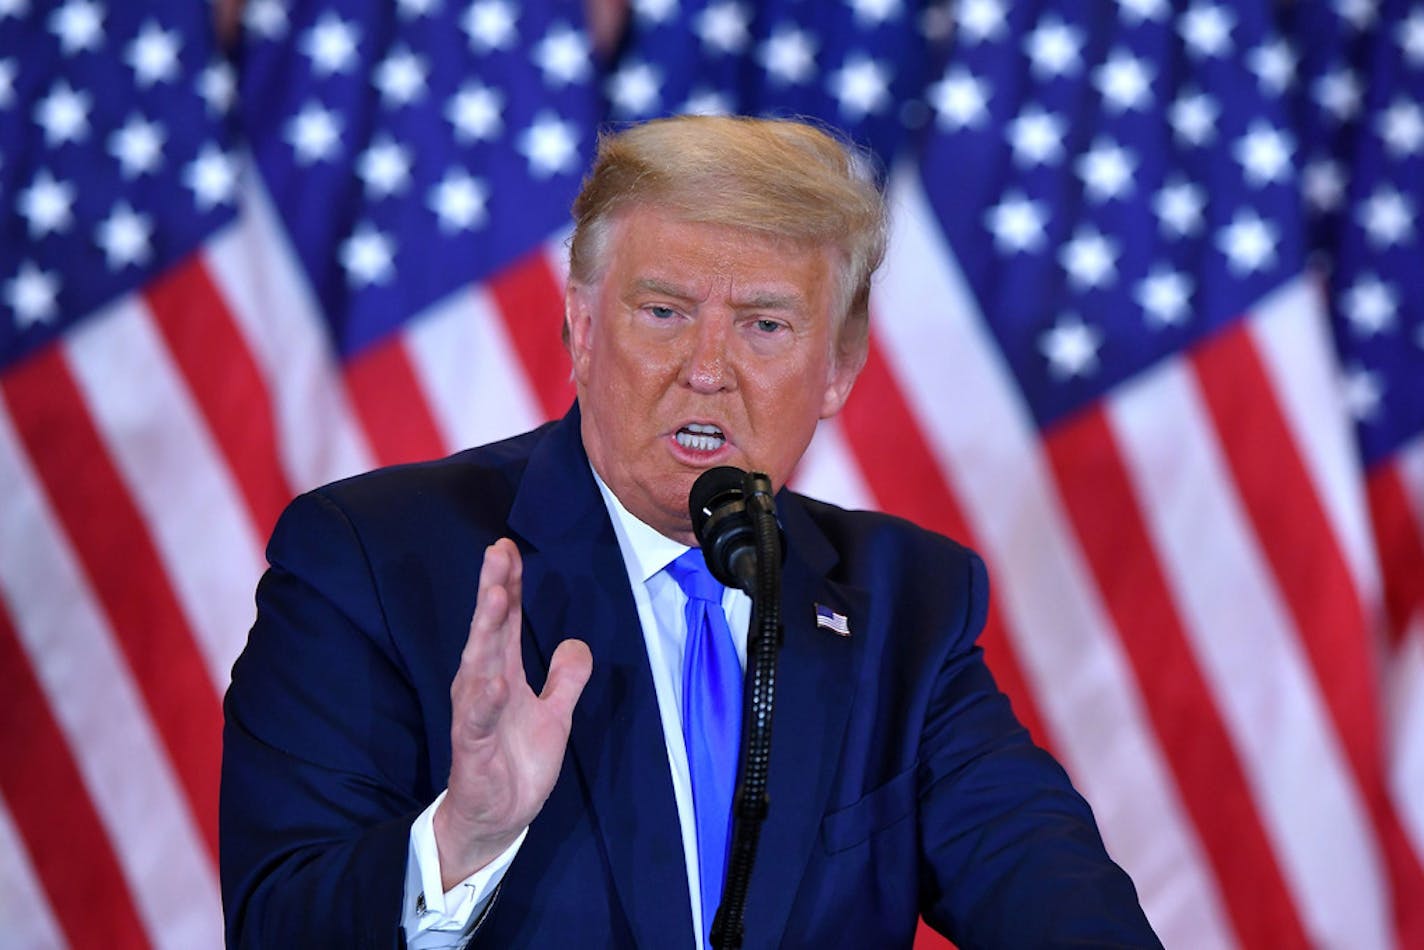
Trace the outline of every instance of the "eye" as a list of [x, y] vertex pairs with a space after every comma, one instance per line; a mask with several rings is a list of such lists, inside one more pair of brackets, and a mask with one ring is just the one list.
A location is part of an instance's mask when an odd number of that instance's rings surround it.
[[666, 320], [675, 316], [676, 312], [673, 308], [661, 305], [650, 305], [645, 308], [648, 313], [657, 320]]
[[769, 334], [775, 334], [785, 329], [785, 324], [779, 321], [769, 318], [762, 318], [755, 321], [755, 327], [758, 331]]

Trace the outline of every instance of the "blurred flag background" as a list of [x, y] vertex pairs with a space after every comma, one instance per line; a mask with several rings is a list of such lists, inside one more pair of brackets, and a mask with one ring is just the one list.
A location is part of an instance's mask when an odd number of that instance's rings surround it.
[[292, 493], [379, 464], [435, 456], [522, 430], [565, 411], [573, 395], [559, 330], [568, 206], [602, 125], [681, 111], [811, 116], [866, 146], [895, 207], [893, 242], [874, 296], [870, 358], [850, 405], [820, 432], [796, 479], [801, 490], [842, 503], [900, 513], [979, 548], [995, 584], [984, 650], [1019, 715], [1072, 773], [1168, 947], [1424, 947], [1424, 193], [1424, 4], [1399, 0], [1061, 0], [632, 0], [224, 0], [216, 9], [190, 0], [0, 0], [0, 947], [218, 947], [222, 939], [215, 842], [221, 696], [250, 622], [266, 533]]

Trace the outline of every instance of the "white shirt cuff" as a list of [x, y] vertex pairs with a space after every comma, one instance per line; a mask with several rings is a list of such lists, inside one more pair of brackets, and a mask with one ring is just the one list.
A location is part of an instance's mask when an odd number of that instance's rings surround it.
[[515, 841], [493, 861], [447, 891], [442, 890], [442, 877], [433, 824], [434, 813], [447, 793], [443, 792], [417, 818], [411, 828], [402, 916], [402, 924], [409, 950], [440, 950], [462, 946], [468, 936], [466, 931], [486, 908], [527, 835], [526, 827]]

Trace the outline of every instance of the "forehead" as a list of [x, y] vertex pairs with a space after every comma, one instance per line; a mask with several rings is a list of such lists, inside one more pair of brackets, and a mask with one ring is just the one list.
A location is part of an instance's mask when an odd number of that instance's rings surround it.
[[780, 296], [795, 295], [818, 305], [825, 305], [834, 249], [733, 226], [692, 220], [663, 207], [643, 205], [624, 210], [612, 222], [604, 277], [619, 283], [675, 283], [684, 289], [710, 291], [715, 285], [729, 285], [741, 290], [775, 289]]

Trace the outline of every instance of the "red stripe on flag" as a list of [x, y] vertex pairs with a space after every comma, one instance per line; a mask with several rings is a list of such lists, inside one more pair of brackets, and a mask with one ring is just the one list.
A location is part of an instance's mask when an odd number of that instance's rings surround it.
[[258, 537], [267, 537], [292, 493], [280, 464], [272, 402], [257, 365], [220, 292], [195, 253], [148, 286], [144, 293], [147, 305], [244, 498]]
[[0, 790], [59, 923], [72, 947], [148, 947], [147, 936], [113, 849], [88, 796], [64, 734], [52, 716], [45, 696], [33, 673], [6, 611], [0, 608], [0, 749]]
[[58, 347], [51, 347], [8, 370], [0, 384], [28, 456], [104, 610], [178, 776], [212, 859], [217, 859], [217, 811], [220, 755], [221, 709], [210, 676], [172, 589], [153, 541], [86, 410], [82, 396]]
[[560, 329], [563, 317], [563, 291], [559, 280], [550, 267], [543, 249], [538, 248], [501, 272], [487, 285], [546, 418], [558, 418], [567, 411], [575, 395], [568, 354], [561, 341]]
[[[968, 526], [941, 470], [928, 447], [897, 382], [872, 335], [869, 345], [867, 362], [841, 415], [843, 432], [881, 509], [973, 546]], [[979, 642], [1000, 689], [1009, 697], [1017, 716], [1039, 745], [1051, 751], [1051, 744], [1016, 655], [992, 606]]]
[[1424, 947], [1424, 904], [1416, 898], [1424, 892], [1424, 869], [1410, 846], [1385, 788], [1381, 729], [1377, 713], [1381, 695], [1373, 664], [1376, 656], [1360, 602], [1342, 551], [1295, 444], [1264, 367], [1243, 322], [1205, 343], [1191, 358], [1238, 491], [1303, 643], [1384, 850], [1392, 886], [1391, 902], [1396, 930], [1403, 946]]
[[1424, 610], [1424, 543], [1408, 497], [1408, 490], [1395, 464], [1385, 463], [1375, 467], [1368, 476], [1367, 489], [1376, 546], [1380, 560], [1391, 642], [1396, 648], [1401, 641], [1409, 619], [1417, 611]]
[[1307, 946], [1309, 942], [1252, 798], [1250, 788], [1181, 622], [1107, 419], [1101, 408], [1079, 415], [1054, 430], [1045, 443], [1068, 514], [1133, 668], [1153, 727], [1214, 872], [1238, 937], [1245, 946]]
[[377, 462], [386, 465], [438, 458], [446, 454], [447, 450], [403, 343], [403, 335], [396, 333], [351, 359], [343, 369], [346, 385]]

